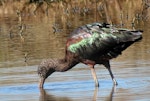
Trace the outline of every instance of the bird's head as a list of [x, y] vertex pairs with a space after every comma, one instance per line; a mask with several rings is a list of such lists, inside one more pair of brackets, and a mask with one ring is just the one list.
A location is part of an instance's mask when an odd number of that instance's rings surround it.
[[55, 71], [54, 67], [53, 62], [52, 62], [45, 60], [43, 61], [42, 62], [38, 67], [38, 70], [37, 71], [40, 78], [39, 83], [39, 87], [42, 88], [43, 88], [44, 83], [46, 78], [52, 74], [54, 71], [55, 73]]

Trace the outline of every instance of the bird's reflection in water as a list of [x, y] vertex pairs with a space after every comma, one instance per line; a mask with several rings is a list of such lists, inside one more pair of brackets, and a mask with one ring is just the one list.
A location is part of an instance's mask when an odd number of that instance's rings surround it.
[[[74, 100], [68, 97], [56, 96], [46, 92], [44, 89], [40, 89], [40, 96], [39, 101], [72, 101]], [[100, 89], [96, 87], [94, 91], [94, 93], [91, 101], [97, 101], [101, 99], [101, 98], [98, 97], [99, 90]], [[111, 91], [110, 92], [109, 96], [107, 97], [106, 98], [104, 101], [113, 101], [113, 97], [115, 90], [116, 86], [113, 86]]]
[[[103, 101], [113, 101], [113, 96], [115, 92], [116, 86], [117, 85], [113, 85], [109, 95], [110, 96], [106, 97], [107, 98]], [[92, 101], [98, 101], [96, 100], [100, 99], [102, 98], [98, 98], [98, 94], [99, 88], [96, 87], [94, 92], [93, 99]]]
[[43, 89], [40, 89], [40, 96], [39, 101], [73, 101], [67, 97], [61, 97], [53, 95], [52, 95], [48, 93]]
[[109, 97], [106, 97], [108, 98], [104, 101], [113, 101], [113, 97], [116, 89], [116, 85], [113, 85], [112, 89], [110, 93]]

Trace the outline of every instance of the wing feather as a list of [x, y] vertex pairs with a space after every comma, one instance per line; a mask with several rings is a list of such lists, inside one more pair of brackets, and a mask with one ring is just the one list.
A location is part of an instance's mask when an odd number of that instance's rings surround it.
[[85, 58], [89, 58], [92, 56], [97, 55], [95, 54], [101, 55], [99, 56], [106, 54], [104, 55], [114, 57], [117, 56], [119, 54], [121, 54], [121, 50], [122, 51], [128, 47], [133, 42], [141, 37], [140, 31], [134, 31], [124, 30], [126, 29], [120, 30], [122, 29], [117, 30], [117, 28], [111, 28], [107, 26], [102, 26], [102, 24], [94, 23], [95, 24], [90, 26], [89, 24], [84, 26], [82, 26], [74, 30], [71, 34], [67, 42], [67, 50], [71, 52], [75, 53]]

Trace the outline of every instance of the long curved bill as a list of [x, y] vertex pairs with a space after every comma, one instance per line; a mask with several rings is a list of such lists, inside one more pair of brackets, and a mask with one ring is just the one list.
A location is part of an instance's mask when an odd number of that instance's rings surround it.
[[39, 83], [39, 88], [43, 88], [43, 87], [45, 80], [44, 78], [40, 78]]

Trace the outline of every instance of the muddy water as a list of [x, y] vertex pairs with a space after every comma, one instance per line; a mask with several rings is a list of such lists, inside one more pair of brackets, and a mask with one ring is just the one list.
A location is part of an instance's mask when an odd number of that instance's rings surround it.
[[[2, 15], [0, 17], [0, 83], [0, 97], [1, 101], [113, 101], [149, 101], [150, 97], [150, 69], [149, 71], [150, 63], [150, 34], [149, 36], [150, 28], [150, 18], [148, 18], [150, 14], [149, 8], [145, 9], [140, 5], [137, 7], [133, 5], [130, 5], [134, 2], [126, 2], [126, 6], [123, 6], [125, 2], [119, 3], [118, 1], [114, 2], [115, 7], [106, 6], [113, 2], [104, 2], [103, 6], [100, 2], [96, 5], [100, 8], [99, 9], [93, 8], [89, 9], [92, 4], [87, 4], [88, 12], [79, 11], [82, 9], [82, 5], [76, 4], [76, 10], [72, 11], [70, 7], [74, 7], [73, 5], [71, 6], [67, 5], [67, 14], [63, 12], [61, 8], [63, 4], [58, 4], [56, 8], [50, 6], [48, 15], [44, 14], [38, 14], [39, 12], [36, 15], [32, 13], [23, 13], [21, 19], [14, 13]], [[64, 56], [65, 48], [65, 43], [69, 32], [78, 26], [89, 23], [97, 21], [101, 23], [101, 21], [115, 24], [120, 27], [121, 23], [125, 28], [135, 29], [142, 29], [144, 32], [142, 41], [136, 43], [123, 52], [123, 54], [117, 58], [112, 60], [111, 64], [113, 72], [118, 82], [119, 86], [113, 86], [111, 79], [107, 70], [102, 66], [96, 65], [96, 70], [100, 85], [100, 88], [95, 88], [93, 79], [90, 71], [88, 67], [82, 64], [79, 64], [69, 71], [62, 73], [55, 73], [49, 77], [46, 81], [44, 89], [39, 89], [38, 86], [37, 66], [43, 58], [59, 58]], [[145, 16], [137, 19], [137, 15], [133, 12], [136, 12], [141, 16]], [[134, 17], [134, 14], [136, 18], [133, 25], [131, 24]], [[77, 9], [78, 6], [81, 6], [80, 10]], [[133, 8], [129, 10], [124, 8]], [[58, 13], [53, 11], [57, 9]], [[112, 13], [112, 9], [116, 13]], [[128, 13], [128, 19], [126, 15], [124, 15]], [[119, 12], [123, 9], [122, 13]], [[120, 5], [124, 7], [120, 8]], [[66, 8], [63, 6], [63, 10]], [[142, 11], [144, 15], [141, 15]]]

